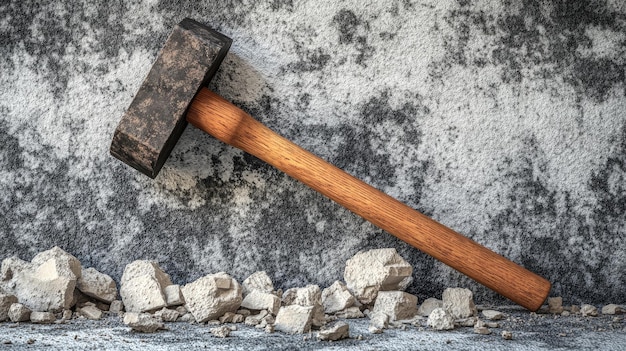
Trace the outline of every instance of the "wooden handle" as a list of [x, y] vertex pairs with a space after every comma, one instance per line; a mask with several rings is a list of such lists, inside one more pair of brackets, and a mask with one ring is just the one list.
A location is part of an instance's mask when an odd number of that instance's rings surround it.
[[550, 282], [450, 229], [343, 171], [277, 134], [215, 93], [203, 87], [192, 103], [186, 116], [189, 123], [228, 144], [254, 155], [314, 189], [379, 227], [524, 307], [533, 311], [538, 310], [545, 300], [550, 290]]

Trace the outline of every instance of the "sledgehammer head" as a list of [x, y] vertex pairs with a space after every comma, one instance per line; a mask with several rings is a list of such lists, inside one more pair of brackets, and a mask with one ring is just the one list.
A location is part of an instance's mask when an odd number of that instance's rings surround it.
[[166, 41], [150, 71], [141, 86], [130, 106], [122, 118], [114, 134], [110, 150], [112, 155], [152, 178], [155, 178], [175, 145], [187, 124], [185, 118], [186, 110], [200, 88], [207, 85], [214, 75], [230, 47], [231, 39], [191, 19], [183, 19], [174, 29]]

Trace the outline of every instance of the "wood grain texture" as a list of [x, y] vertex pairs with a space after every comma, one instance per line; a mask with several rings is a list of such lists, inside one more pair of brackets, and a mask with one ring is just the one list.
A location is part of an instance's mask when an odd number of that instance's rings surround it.
[[186, 116], [189, 123], [226, 143], [258, 157], [388, 232], [522, 306], [533, 311], [537, 310], [544, 302], [550, 290], [550, 282], [475, 242], [461, 235], [336, 167], [279, 135], [215, 93], [203, 87], [192, 103]]

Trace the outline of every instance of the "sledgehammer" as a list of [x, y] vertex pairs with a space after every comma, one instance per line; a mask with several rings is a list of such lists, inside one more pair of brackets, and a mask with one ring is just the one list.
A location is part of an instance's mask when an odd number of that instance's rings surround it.
[[240, 109], [206, 88], [231, 46], [231, 39], [193, 20], [185, 19], [174, 28], [166, 41], [150, 71], [115, 131], [111, 147], [111, 154], [152, 178], [156, 177], [188, 122], [219, 140], [253, 155], [293, 177], [379, 227], [531, 311], [539, 309], [549, 293], [550, 283], [545, 279], [450, 229], [325, 161], [272, 131]]

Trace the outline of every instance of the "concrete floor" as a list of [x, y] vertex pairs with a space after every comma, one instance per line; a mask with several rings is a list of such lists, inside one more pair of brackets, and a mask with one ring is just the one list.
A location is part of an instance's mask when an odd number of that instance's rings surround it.
[[[381, 334], [372, 334], [367, 331], [368, 319], [348, 320], [351, 338], [335, 342], [317, 341], [314, 334], [300, 335], [270, 334], [242, 324], [227, 339], [219, 339], [210, 334], [206, 325], [182, 323], [168, 323], [169, 330], [151, 334], [133, 333], [120, 322], [120, 318], [111, 316], [99, 321], [75, 319], [66, 324], [43, 325], [0, 323], [0, 349], [15, 350], [34, 349], [57, 350], [178, 350], [183, 348], [189, 350], [199, 349], [222, 350], [267, 350], [271, 349], [294, 350], [507, 350], [626, 350], [626, 325], [623, 316], [603, 316], [595, 317], [538, 315], [511, 308], [499, 308], [509, 316], [506, 320], [500, 321], [501, 327], [492, 329], [492, 335], [478, 335], [473, 333], [473, 328], [458, 328], [452, 331], [436, 332], [424, 327], [407, 326], [406, 330], [390, 329]], [[502, 330], [513, 331], [513, 340], [503, 340], [500, 335]], [[361, 340], [357, 339], [358, 334], [362, 336]]]

